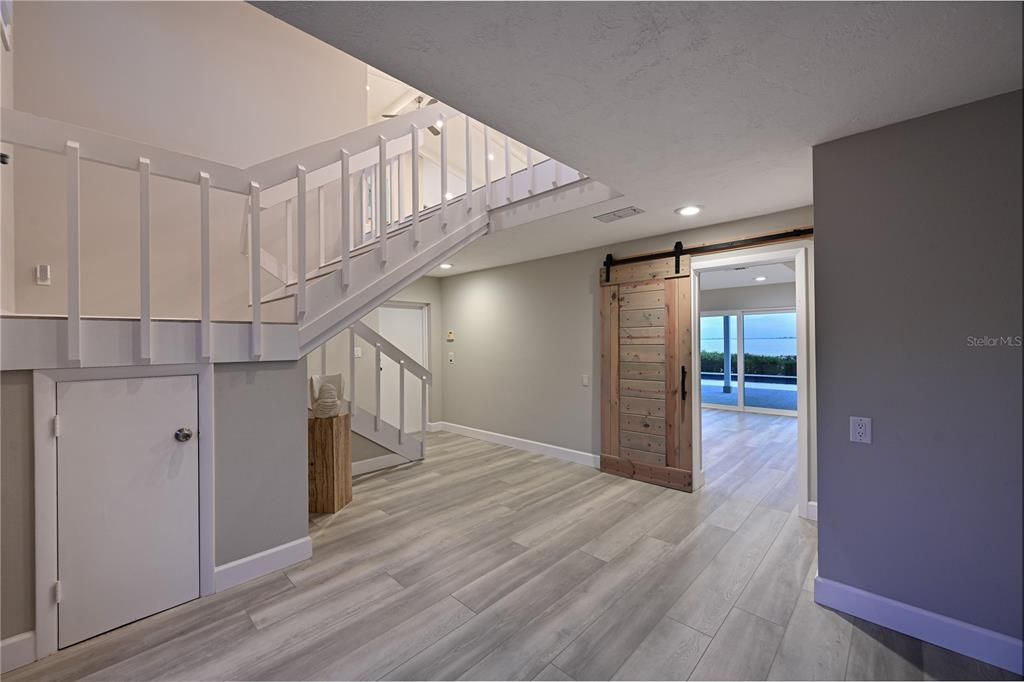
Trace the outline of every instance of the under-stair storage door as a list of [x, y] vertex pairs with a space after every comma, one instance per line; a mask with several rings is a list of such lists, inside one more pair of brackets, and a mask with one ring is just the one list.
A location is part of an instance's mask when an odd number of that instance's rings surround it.
[[57, 383], [58, 553], [59, 598], [58, 609], [58, 647], [63, 647], [199, 597], [198, 400], [196, 375], [64, 382]]
[[692, 491], [692, 434], [689, 401], [691, 397], [690, 344], [690, 307], [688, 259], [684, 259], [677, 276], [672, 258], [664, 268], [658, 261], [612, 267], [610, 280], [606, 274], [602, 280], [602, 446], [601, 469], [606, 472], [687, 491]]

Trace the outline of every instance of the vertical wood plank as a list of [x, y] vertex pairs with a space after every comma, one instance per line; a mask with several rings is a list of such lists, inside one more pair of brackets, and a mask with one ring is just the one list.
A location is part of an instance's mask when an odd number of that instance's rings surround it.
[[[297, 190], [297, 245], [297, 290], [296, 307], [297, 321], [301, 321], [304, 317], [306, 310], [307, 265], [306, 258], [307, 208], [307, 170], [299, 164], [296, 168]], [[344, 187], [344, 180], [341, 185]]]
[[619, 319], [618, 286], [601, 287], [601, 354], [602, 454], [617, 457], [619, 453], [619, 358]]
[[692, 361], [692, 321], [690, 276], [670, 280], [678, 283], [676, 289], [677, 323], [676, 346], [676, 353], [680, 367], [686, 366], [686, 382], [679, 387], [680, 391], [677, 445], [677, 466], [682, 469], [693, 472], [693, 400], [699, 400], [700, 380], [699, 367], [691, 367]]
[[680, 410], [679, 397], [680, 362], [677, 343], [680, 318], [677, 299], [678, 279], [664, 280], [666, 382], [665, 389], [665, 411], [666, 467], [678, 468], [678, 446]]
[[352, 246], [350, 157], [348, 150], [342, 149], [341, 154], [340, 217], [340, 238], [342, 277], [342, 285], [348, 287], [350, 280], [350, 253]]
[[200, 354], [202, 358], [207, 359], [211, 358], [211, 257], [210, 232], [210, 175], [204, 171], [199, 173], [200, 205], [201, 278]]
[[262, 322], [261, 299], [261, 227], [260, 184], [251, 181], [250, 186], [251, 211], [250, 226], [250, 290], [252, 310], [251, 323], [251, 354], [254, 359], [259, 359], [262, 354]]
[[65, 148], [67, 163], [67, 270], [68, 274], [67, 293], [67, 357], [69, 361], [76, 364], [81, 362], [81, 345], [80, 341], [81, 321], [80, 272], [80, 147], [78, 142], [68, 141]]
[[139, 181], [139, 255], [140, 289], [139, 352], [140, 360], [145, 363], [150, 362], [152, 355], [152, 344], [151, 339], [152, 323], [151, 300], [151, 239], [150, 176], [151, 164], [148, 158], [140, 157], [138, 165]]

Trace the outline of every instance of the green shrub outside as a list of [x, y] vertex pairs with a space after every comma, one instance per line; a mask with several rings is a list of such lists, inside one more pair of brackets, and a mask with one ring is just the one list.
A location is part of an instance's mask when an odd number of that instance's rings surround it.
[[[796, 376], [796, 355], [775, 356], [752, 354], [745, 354], [745, 373], [753, 375], [763, 375]], [[720, 373], [724, 371], [723, 367], [724, 353], [715, 351], [701, 351], [701, 371]], [[731, 354], [731, 367], [734, 373], [737, 369], [737, 354]]]

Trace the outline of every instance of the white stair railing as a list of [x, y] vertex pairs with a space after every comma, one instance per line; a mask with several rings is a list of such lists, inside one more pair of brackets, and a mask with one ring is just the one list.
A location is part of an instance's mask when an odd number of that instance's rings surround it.
[[[421, 459], [427, 430], [428, 398], [428, 388], [432, 383], [432, 373], [377, 332], [361, 321], [357, 321], [349, 329], [350, 335], [348, 377], [349, 399], [356, 432], [407, 458]], [[375, 409], [372, 415], [367, 415], [358, 405], [355, 357], [356, 338], [360, 338], [374, 348], [375, 366], [374, 399]], [[390, 424], [384, 420], [382, 409], [382, 357], [388, 357], [398, 365], [398, 425]], [[411, 438], [406, 411], [406, 373], [412, 374], [414, 381], [420, 382], [421, 400], [420, 404], [419, 439]], [[367, 428], [359, 427], [367, 424]]]
[[[182, 154], [19, 111], [3, 109], [3, 142], [61, 155], [66, 159], [67, 215], [67, 319], [63, 362], [82, 363], [81, 328], [80, 165], [84, 160], [136, 172], [140, 185], [140, 277], [137, 362], [151, 361], [154, 318], [151, 305], [149, 208], [153, 201], [151, 177], [167, 178], [195, 186], [199, 199], [199, 240], [194, 253], [201, 269], [200, 336], [201, 355], [208, 358], [216, 344], [211, 316], [211, 273], [221, 271], [211, 257], [210, 190], [236, 194], [247, 202], [241, 242], [248, 266], [247, 281], [231, 284], [238, 292], [249, 290], [249, 357], [259, 360], [263, 353], [264, 319], [281, 321], [281, 306], [267, 308], [278, 296], [293, 300], [290, 318], [299, 328], [299, 350], [304, 352], [381, 302], [383, 283], [395, 290], [408, 282], [398, 276], [403, 270], [418, 275], [484, 232], [490, 211], [535, 195], [540, 171], [555, 189], [563, 176], [573, 184], [584, 176], [477, 123], [445, 105], [436, 104], [243, 169]], [[317, 258], [314, 265], [307, 264], [308, 193], [315, 191], [320, 199], [316, 227]], [[465, 166], [452, 168], [448, 151], [451, 131], [465, 130]], [[340, 290], [321, 285], [311, 298], [311, 289], [340, 269]], [[263, 272], [269, 272], [282, 284], [277, 291], [263, 291]], [[285, 218], [280, 225], [269, 223], [266, 210], [281, 205]], [[278, 237], [284, 253], [276, 257], [263, 247]], [[337, 201], [338, 220], [327, 221], [327, 203]], [[472, 169], [483, 167], [484, 183], [477, 189]], [[462, 178], [462, 193], [452, 191], [451, 179]], [[491, 152], [497, 146], [505, 151], [500, 163]], [[350, 298], [353, 309], [334, 314]], [[326, 252], [330, 243], [338, 245], [337, 256]], [[495, 177], [493, 165], [502, 163], [504, 172]], [[394, 242], [403, 232], [410, 235], [407, 241]], [[473, 135], [482, 136], [482, 144], [474, 144]]]

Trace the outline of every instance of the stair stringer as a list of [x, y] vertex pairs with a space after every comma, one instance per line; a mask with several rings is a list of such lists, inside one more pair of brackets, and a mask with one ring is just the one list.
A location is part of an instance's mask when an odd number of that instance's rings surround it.
[[424, 455], [423, 443], [421, 439], [408, 434], [402, 435], [397, 427], [383, 420], [377, 426], [375, 416], [371, 413], [358, 407], [353, 407], [351, 425], [353, 432], [410, 461], [418, 461], [423, 459]]

